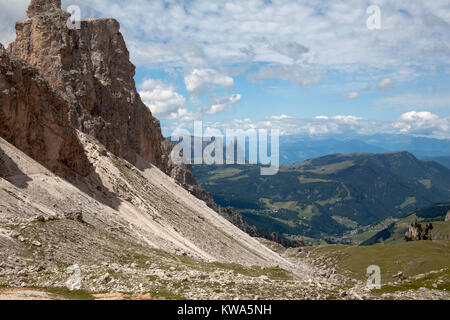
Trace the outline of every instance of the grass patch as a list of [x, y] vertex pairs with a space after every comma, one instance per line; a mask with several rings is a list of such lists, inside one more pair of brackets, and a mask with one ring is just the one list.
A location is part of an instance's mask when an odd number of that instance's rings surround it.
[[342, 272], [349, 271], [352, 277], [361, 280], [366, 279], [366, 268], [370, 265], [379, 265], [381, 272], [382, 284], [392, 281], [392, 276], [401, 271], [408, 277], [426, 273], [432, 271], [448, 268], [450, 259], [450, 241], [418, 241], [388, 244], [380, 244], [363, 247], [338, 245], [317, 247], [312, 249], [313, 254], [332, 256], [337, 262], [336, 268]]
[[332, 216], [333, 219], [337, 222], [345, 226], [353, 229], [357, 227], [358, 227], [359, 224], [356, 222], [346, 217], [338, 216]]
[[[450, 270], [447, 269], [446, 271], [438, 273], [428, 275], [420, 279], [408, 279], [404, 281], [395, 284], [385, 285], [380, 288], [382, 289], [376, 289], [371, 291], [372, 293], [381, 295], [387, 293], [387, 294], [402, 291], [417, 290], [421, 288], [434, 289], [446, 291], [450, 291]], [[442, 280], [439, 284], [438, 280]]]
[[429, 179], [424, 179], [420, 180], [417, 180], [422, 184], [428, 189], [430, 189], [432, 184], [431, 180]]
[[237, 181], [241, 179], [248, 178], [250, 177], [246, 174], [247, 175], [235, 176], [237, 177], [228, 178], [228, 180], [233, 181]]
[[91, 292], [84, 290], [74, 290], [72, 291], [65, 287], [32, 287], [30, 288], [49, 293], [56, 296], [56, 298], [61, 298], [71, 300], [94, 300], [95, 298]]
[[[248, 267], [243, 266], [238, 264], [229, 264], [217, 262], [208, 265], [209, 268], [232, 270], [236, 273], [241, 274], [245, 276], [256, 277], [264, 276], [264, 275], [273, 280], [292, 280], [292, 275], [287, 271], [283, 269], [279, 268], [262, 268], [258, 266]], [[210, 271], [209, 269], [204, 271]]]
[[169, 300], [187, 300], [187, 298], [180, 294], [176, 294], [165, 289], [164, 289], [156, 291], [150, 292], [149, 293], [150, 295], [156, 299]]
[[416, 203], [416, 198], [414, 197], [407, 197], [403, 203], [399, 205], [401, 206], [398, 206], [402, 209], [408, 206]]
[[[320, 212], [315, 205], [308, 205], [302, 206], [296, 201], [282, 201], [272, 202], [272, 200], [267, 198], [260, 198], [260, 200], [264, 205], [267, 209], [274, 210], [285, 209], [298, 212], [300, 218], [304, 217], [308, 219], [315, 215], [320, 213]], [[289, 224], [290, 223], [283, 220], [281, 222]], [[296, 225], [293, 221], [291, 224]], [[275, 219], [277, 217], [271, 217]]]
[[433, 228], [431, 231], [431, 235], [433, 240], [439, 240], [450, 239], [450, 221], [435, 221], [437, 222], [432, 222]]
[[322, 206], [327, 205], [332, 205], [338, 202], [342, 201], [342, 199], [338, 196], [337, 196], [324, 200], [316, 201], [316, 203]]
[[236, 168], [232, 168], [228, 167], [229, 168], [222, 168], [215, 170], [211, 172], [211, 176], [208, 178], [211, 180], [221, 179], [225, 178], [229, 178], [237, 175], [243, 171], [241, 170]]
[[306, 205], [306, 206], [298, 210], [299, 214], [299, 217], [304, 217], [309, 219], [315, 215], [321, 213], [315, 205]]
[[316, 183], [323, 183], [334, 182], [331, 180], [329, 180], [317, 178], [312, 178], [306, 177], [302, 175], [301, 174], [298, 178], [298, 179], [301, 184]]
[[267, 198], [261, 198], [260, 200], [262, 201], [265, 206], [266, 207], [273, 210], [282, 209], [294, 210], [295, 212], [298, 208], [299, 209], [297, 201], [284, 201], [272, 202], [272, 200]]
[[153, 275], [148, 275], [147, 278], [150, 282], [154, 282], [154, 281], [158, 280], [158, 277]]
[[337, 172], [353, 166], [355, 165], [354, 161], [344, 161], [342, 162], [336, 163], [319, 167], [308, 171], [313, 172], [319, 174], [329, 174]]

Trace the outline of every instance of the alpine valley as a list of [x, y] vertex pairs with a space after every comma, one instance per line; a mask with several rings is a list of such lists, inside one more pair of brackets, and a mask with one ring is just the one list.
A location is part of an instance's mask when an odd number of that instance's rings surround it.
[[209, 167], [200, 165], [194, 168], [195, 175], [202, 186], [213, 195], [216, 202], [223, 206], [236, 208], [241, 212], [247, 222], [267, 233], [275, 232], [287, 240], [299, 240], [309, 244], [332, 243], [358, 244], [366, 240], [392, 222], [409, 214], [412, 210], [450, 199], [450, 170], [437, 162], [419, 160], [408, 152], [374, 154], [360, 153], [331, 155], [283, 166], [278, 174], [270, 176], [261, 176], [259, 166], [251, 165]]

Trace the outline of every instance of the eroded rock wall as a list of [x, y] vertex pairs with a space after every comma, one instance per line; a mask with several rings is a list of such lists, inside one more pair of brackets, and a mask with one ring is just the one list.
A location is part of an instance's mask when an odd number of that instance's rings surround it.
[[56, 92], [51, 87], [46, 80], [41, 77], [35, 69], [19, 59], [12, 58], [0, 43], [0, 135], [8, 141], [38, 161], [44, 164], [59, 174], [68, 175], [75, 173], [84, 176], [88, 175], [90, 171], [90, 165], [85, 156], [83, 149], [76, 136], [73, 128], [66, 117], [69, 107], [65, 100]]

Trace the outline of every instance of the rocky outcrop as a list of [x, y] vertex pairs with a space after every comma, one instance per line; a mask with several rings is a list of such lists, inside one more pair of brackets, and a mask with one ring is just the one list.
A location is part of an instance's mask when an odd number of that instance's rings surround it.
[[407, 232], [405, 234], [405, 240], [408, 241], [429, 240], [433, 239], [432, 238], [430, 231], [434, 228], [432, 224], [433, 223], [428, 223], [423, 226], [421, 225], [423, 224], [416, 222], [410, 225]]
[[96, 138], [112, 152], [134, 164], [138, 155], [167, 172], [169, 163], [163, 160], [161, 144], [163, 140], [161, 133], [159, 121], [153, 117], [149, 109], [144, 105], [136, 91], [134, 79], [135, 68], [129, 59], [129, 53], [119, 29], [119, 23], [113, 19], [90, 19], [81, 21], [80, 29], [68, 29], [67, 24], [70, 15], [60, 9], [61, 1], [32, 0], [27, 12], [29, 18], [16, 24], [17, 39], [9, 47], [11, 54], [26, 61], [36, 68], [45, 79], [67, 100], [70, 107], [68, 111], [70, 123], [76, 128]]
[[405, 237], [409, 238], [413, 240], [418, 240], [419, 234], [420, 234], [418, 228], [417, 229], [414, 225], [410, 225], [408, 228], [408, 230], [405, 234]]
[[27, 11], [27, 16], [32, 17], [44, 11], [55, 11], [61, 8], [61, 0], [31, 0], [30, 4]]
[[65, 100], [56, 92], [50, 86], [38, 73], [37, 71], [26, 63], [17, 59], [11, 58], [0, 43], [0, 136], [4, 138], [38, 161], [44, 164], [53, 171], [67, 176], [76, 173], [85, 177], [89, 172], [89, 163], [85, 157], [84, 152], [66, 116], [69, 108]]

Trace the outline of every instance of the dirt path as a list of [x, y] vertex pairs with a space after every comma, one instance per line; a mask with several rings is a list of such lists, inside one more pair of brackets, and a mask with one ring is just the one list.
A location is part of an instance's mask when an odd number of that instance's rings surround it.
[[56, 300], [61, 300], [57, 296], [38, 290], [34, 289], [22, 288], [4, 288], [0, 290], [0, 300]]
[[[0, 288], [0, 300], [65, 300], [70, 298], [66, 297], [53, 293], [46, 292], [44, 289], [16, 288]], [[95, 300], [151, 300], [155, 298], [148, 294], [128, 294], [115, 292], [113, 293], [104, 293], [92, 294], [92, 299]]]

